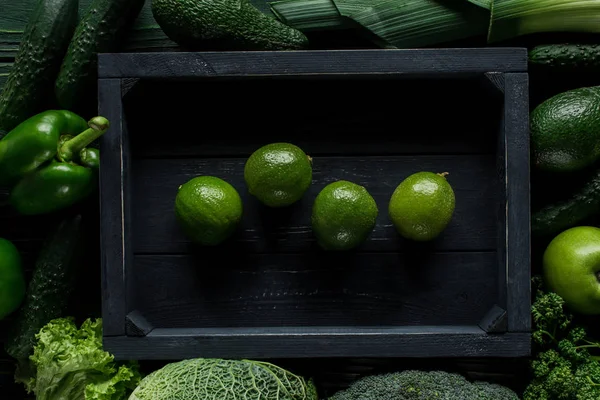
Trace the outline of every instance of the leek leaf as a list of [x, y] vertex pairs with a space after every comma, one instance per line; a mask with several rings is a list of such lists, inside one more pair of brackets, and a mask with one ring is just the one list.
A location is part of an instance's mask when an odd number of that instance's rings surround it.
[[492, 0], [491, 19], [488, 40], [491, 43], [509, 39], [528, 34], [553, 32], [600, 33], [600, 1], [596, 0]]
[[342, 26], [344, 18], [357, 23], [371, 32], [387, 47], [406, 48], [431, 46], [447, 42], [478, 36], [484, 37], [488, 34], [490, 17], [489, 10], [472, 2], [484, 4], [489, 0], [319, 0], [279, 0], [271, 3], [274, 14], [284, 23], [301, 30], [320, 29]]
[[286, 24], [297, 29], [306, 31], [314, 29], [326, 29], [343, 27], [345, 22], [332, 0], [280, 0], [269, 3], [271, 10], [277, 19]]
[[[378, 2], [364, 11], [347, 16], [355, 21], [392, 46], [400, 48], [422, 47], [477, 36], [485, 36], [489, 26], [489, 11], [468, 2], [455, 2], [439, 0], [387, 0]], [[333, 0], [338, 4], [347, 0]]]
[[491, 4], [493, 0], [468, 0], [469, 2], [478, 6], [486, 9], [489, 10], [491, 9]]

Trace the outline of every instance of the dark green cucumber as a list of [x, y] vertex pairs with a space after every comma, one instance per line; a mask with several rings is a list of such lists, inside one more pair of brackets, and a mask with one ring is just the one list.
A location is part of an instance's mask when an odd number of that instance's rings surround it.
[[18, 312], [5, 343], [5, 350], [12, 357], [24, 363], [32, 353], [35, 342], [35, 336], [43, 326], [53, 319], [65, 316], [70, 295], [74, 289], [77, 271], [81, 267], [80, 262], [82, 237], [81, 216], [78, 215], [64, 219], [46, 241], [37, 259], [32, 278], [29, 284], [25, 300]]
[[600, 213], [600, 168], [598, 168], [584, 185], [569, 198], [565, 200], [549, 205], [533, 213], [531, 224], [531, 230], [533, 235], [538, 236], [543, 236], [556, 235], [562, 231], [575, 226], [587, 219]]
[[534, 65], [559, 69], [596, 68], [600, 68], [600, 44], [545, 44], [534, 47], [529, 53], [529, 64]]
[[40, 0], [37, 5], [27, 24], [14, 62], [0, 97], [0, 132], [6, 133], [31, 116], [36, 114], [49, 104], [54, 104], [53, 85], [77, 24], [79, 0]]
[[95, 113], [96, 105], [97, 53], [113, 52], [119, 49], [124, 34], [142, 9], [145, 0], [92, 0], [76, 29], [60, 69], [55, 85], [55, 94], [60, 107], [84, 114]]

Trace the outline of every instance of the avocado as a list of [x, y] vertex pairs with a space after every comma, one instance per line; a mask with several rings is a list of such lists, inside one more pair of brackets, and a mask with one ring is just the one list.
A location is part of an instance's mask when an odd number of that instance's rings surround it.
[[594, 164], [600, 157], [600, 86], [578, 88], [560, 93], [544, 101], [533, 110], [530, 117], [530, 127], [532, 156], [534, 167], [541, 171], [556, 172], [571, 172], [581, 170]]
[[452, 219], [455, 208], [455, 193], [446, 178], [448, 173], [436, 173], [424, 171], [412, 174], [400, 183], [394, 191], [389, 201], [389, 216], [399, 234], [406, 239], [417, 241], [429, 241], [434, 239], [442, 233]]
[[318, 245], [325, 250], [332, 251], [347, 251], [355, 248], [365, 241], [374, 228], [378, 214], [378, 208], [376, 203], [365, 187], [349, 181], [341, 180], [329, 184], [322, 189], [315, 199], [313, 206], [311, 220], [313, 232], [317, 240]]
[[312, 183], [312, 159], [299, 147], [290, 143], [272, 143], [263, 146], [251, 154], [244, 167], [244, 177], [250, 194], [257, 198], [260, 202], [269, 207], [284, 207], [289, 206], [301, 199]]
[[214, 50], [293, 50], [305, 48], [308, 44], [308, 39], [302, 32], [286, 25], [260, 11], [247, 0], [152, 0], [151, 7], [154, 18], [167, 36], [182, 46], [195, 49]]

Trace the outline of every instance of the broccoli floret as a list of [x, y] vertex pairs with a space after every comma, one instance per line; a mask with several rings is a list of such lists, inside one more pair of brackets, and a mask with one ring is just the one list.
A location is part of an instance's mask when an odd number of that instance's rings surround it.
[[428, 371], [408, 370], [399, 372], [367, 376], [356, 381], [348, 388], [335, 394], [329, 400], [519, 400], [518, 394], [503, 386], [485, 382], [471, 382], [459, 374], [441, 371]]

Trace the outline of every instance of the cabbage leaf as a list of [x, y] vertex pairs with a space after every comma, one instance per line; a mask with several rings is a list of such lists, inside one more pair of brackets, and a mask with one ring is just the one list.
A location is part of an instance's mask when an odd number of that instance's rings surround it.
[[318, 400], [317, 392], [313, 383], [284, 369], [269, 363], [246, 360], [234, 360], [197, 358], [171, 363], [145, 377], [128, 400]]

